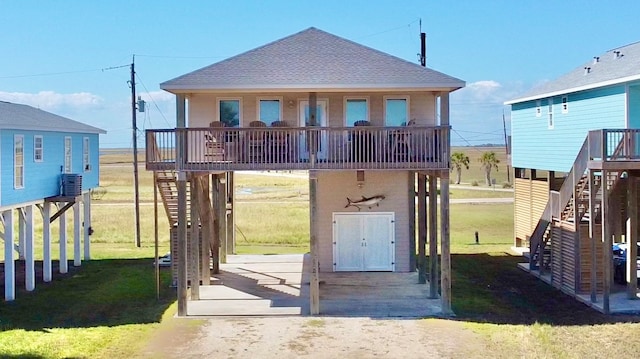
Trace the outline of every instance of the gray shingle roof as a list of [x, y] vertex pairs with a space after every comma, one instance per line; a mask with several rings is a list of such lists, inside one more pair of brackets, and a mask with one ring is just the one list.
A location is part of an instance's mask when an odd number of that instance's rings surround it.
[[[597, 63], [595, 58], [587, 62], [568, 73], [552, 81], [550, 81], [530, 91], [519, 98], [505, 102], [505, 104], [510, 104], [563, 94], [631, 81], [640, 80], [640, 42], [636, 42], [631, 44], [610, 50], [603, 54], [597, 57]], [[616, 51], [620, 56], [616, 57]]]
[[407, 89], [414, 88], [423, 89], [436, 88], [454, 90], [465, 86], [464, 81], [401, 59], [325, 32], [312, 27], [308, 29], [225, 60], [165, 82], [160, 85], [162, 89], [174, 92], [185, 92], [189, 90], [248, 90], [329, 89], [365, 89], [374, 88]]
[[48, 112], [26, 105], [0, 101], [0, 129], [33, 130], [84, 133], [107, 133], [104, 130]]

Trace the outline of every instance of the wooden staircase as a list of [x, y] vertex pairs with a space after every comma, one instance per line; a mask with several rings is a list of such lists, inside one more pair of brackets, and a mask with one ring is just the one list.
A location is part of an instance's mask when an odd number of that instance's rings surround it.
[[[164, 170], [162, 171], [156, 171], [155, 182], [162, 200], [168, 220], [170, 228], [177, 226], [178, 222], [178, 200], [176, 171]], [[190, 204], [190, 186], [188, 181], [187, 183], [187, 224], [189, 225], [191, 221], [189, 212]]]

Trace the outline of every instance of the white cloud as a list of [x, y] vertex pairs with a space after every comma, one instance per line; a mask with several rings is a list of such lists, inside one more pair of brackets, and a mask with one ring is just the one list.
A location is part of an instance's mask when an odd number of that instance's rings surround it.
[[95, 108], [101, 107], [104, 101], [100, 96], [86, 92], [63, 94], [50, 91], [42, 91], [37, 93], [3, 92], [0, 91], [0, 100], [17, 103], [25, 104], [45, 110], [54, 112], [58, 110], [66, 110], [73, 109], [77, 110]]
[[154, 101], [159, 104], [162, 102], [171, 102], [175, 101], [175, 95], [168, 92], [161, 90], [156, 91], [146, 92], [137, 94], [145, 101], [148, 102], [152, 102]]

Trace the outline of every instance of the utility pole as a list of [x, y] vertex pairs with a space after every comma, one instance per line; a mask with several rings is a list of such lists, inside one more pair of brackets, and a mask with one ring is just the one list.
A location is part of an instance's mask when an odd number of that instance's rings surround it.
[[137, 139], [137, 127], [136, 110], [137, 112], [136, 101], [135, 76], [135, 55], [133, 55], [131, 66], [131, 78], [130, 82], [131, 86], [132, 122], [133, 157], [134, 185], [134, 200], [135, 222], [135, 245], [141, 248], [140, 231], [139, 196], [138, 160]]

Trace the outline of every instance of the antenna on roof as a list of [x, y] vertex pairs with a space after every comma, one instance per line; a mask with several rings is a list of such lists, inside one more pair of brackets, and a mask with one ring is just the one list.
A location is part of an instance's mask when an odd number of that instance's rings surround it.
[[420, 17], [419, 24], [420, 32], [421, 46], [421, 50], [420, 54], [418, 54], [420, 61], [421, 66], [426, 67], [426, 33], [422, 32], [421, 25], [421, 19]]

